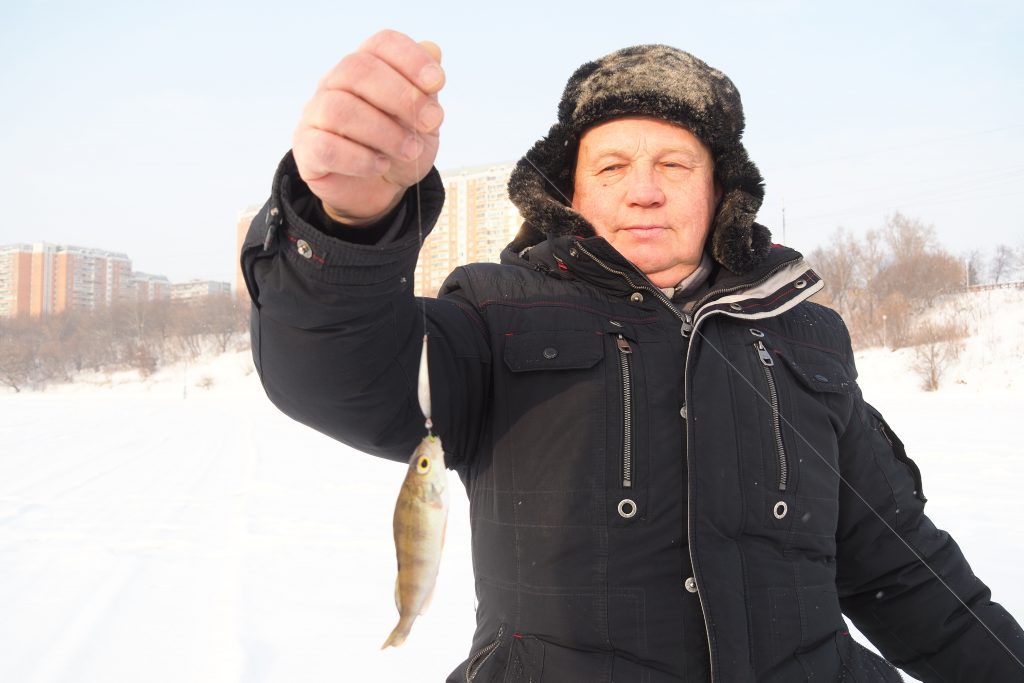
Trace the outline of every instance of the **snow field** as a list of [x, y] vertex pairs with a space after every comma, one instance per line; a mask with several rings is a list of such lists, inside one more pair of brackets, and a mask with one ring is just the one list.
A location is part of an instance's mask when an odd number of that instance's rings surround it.
[[[187, 683], [363, 681], [441, 681], [467, 654], [475, 615], [467, 505], [459, 478], [450, 473], [452, 507], [438, 587], [430, 611], [418, 619], [405, 646], [383, 652], [378, 649], [398, 619], [393, 600], [395, 565], [390, 518], [405, 468], [355, 452], [284, 417], [267, 401], [245, 351], [164, 370], [141, 382], [134, 373], [90, 377], [44, 392], [0, 395], [0, 680], [18, 683]], [[974, 317], [977, 333], [949, 369], [939, 392], [923, 393], [908, 368], [910, 351], [869, 350], [857, 356], [865, 398], [881, 410], [922, 470], [930, 517], [956, 537], [978, 575], [992, 587], [994, 598], [1024, 620], [1024, 587], [1020, 586], [1024, 476], [1019, 414], [1024, 400], [1024, 293], [996, 291], [973, 295], [968, 307], [951, 303], [953, 314]], [[210, 389], [196, 387], [206, 376], [214, 381]]]

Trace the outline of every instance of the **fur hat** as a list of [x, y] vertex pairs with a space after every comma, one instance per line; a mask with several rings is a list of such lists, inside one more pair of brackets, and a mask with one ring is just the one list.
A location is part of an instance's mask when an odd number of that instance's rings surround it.
[[650, 116], [683, 126], [709, 147], [714, 163], [715, 178], [724, 192], [710, 231], [708, 247], [713, 259], [739, 275], [756, 266], [767, 254], [771, 242], [769, 230], [753, 221], [764, 195], [763, 179], [741, 143], [744, 121], [740, 95], [729, 78], [683, 50], [663, 45], [642, 45], [622, 49], [578, 68], [569, 80], [559, 105], [557, 123], [518, 163], [509, 180], [509, 196], [527, 221], [512, 245], [528, 246], [548, 235], [572, 234], [582, 236], [596, 235], [593, 227], [569, 205], [572, 194], [579, 139], [588, 128], [613, 118], [632, 115]]

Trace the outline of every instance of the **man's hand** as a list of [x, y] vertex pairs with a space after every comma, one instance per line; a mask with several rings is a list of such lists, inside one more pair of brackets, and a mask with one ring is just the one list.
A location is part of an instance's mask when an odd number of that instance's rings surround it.
[[438, 150], [438, 129], [444, 116], [436, 95], [444, 84], [444, 73], [440, 66], [440, 48], [428, 41], [417, 43], [406, 35], [386, 29], [369, 38], [357, 51], [346, 56], [320, 80], [316, 93], [306, 106], [293, 138], [293, 151], [300, 176], [322, 202], [325, 210], [334, 220], [352, 225], [373, 223], [397, 205], [405, 190], [420, 181], [430, 171]]

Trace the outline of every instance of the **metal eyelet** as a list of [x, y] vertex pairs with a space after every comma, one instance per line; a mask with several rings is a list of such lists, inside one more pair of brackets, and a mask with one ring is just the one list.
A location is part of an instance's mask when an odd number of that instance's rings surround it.
[[761, 338], [765, 337], [765, 333], [761, 331], [754, 328], [750, 328], [749, 331], [754, 337]]
[[742, 310], [742, 306], [740, 304], [736, 303], [730, 303], [730, 308], [735, 311], [740, 311]]
[[622, 324], [619, 322], [614, 320], [609, 320], [609, 323], [614, 326], [622, 328]]
[[779, 501], [774, 505], [773, 510], [773, 514], [776, 519], [781, 520], [787, 515], [788, 511], [788, 504], [784, 501]]
[[797, 289], [801, 289], [806, 287], [807, 283], [805, 280], [801, 279], [796, 281], [795, 281], [794, 285]]
[[627, 498], [621, 500], [618, 504], [617, 509], [620, 516], [625, 519], [632, 518], [637, 513], [637, 506], [633, 500]]

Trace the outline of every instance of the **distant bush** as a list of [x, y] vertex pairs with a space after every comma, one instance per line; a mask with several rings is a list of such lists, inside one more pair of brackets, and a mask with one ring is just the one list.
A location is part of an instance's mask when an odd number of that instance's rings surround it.
[[921, 380], [922, 388], [928, 391], [938, 390], [943, 372], [951, 363], [959, 358], [959, 354], [963, 347], [962, 339], [966, 336], [966, 329], [963, 325], [951, 324], [939, 324], [927, 322], [916, 328], [908, 340], [914, 351], [914, 359], [912, 368]]

